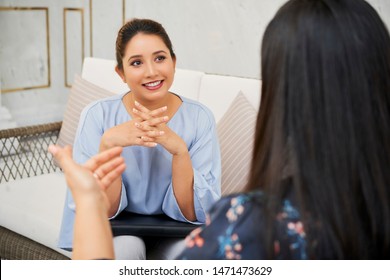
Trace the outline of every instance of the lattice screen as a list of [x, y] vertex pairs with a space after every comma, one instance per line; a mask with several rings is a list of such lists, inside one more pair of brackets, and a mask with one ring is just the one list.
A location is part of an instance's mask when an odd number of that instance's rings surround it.
[[55, 143], [56, 143], [62, 122], [40, 125], [4, 130], [0, 130], [0, 183], [23, 178], [49, 173], [60, 170], [54, 163], [52, 157], [47, 151], [49, 145]]

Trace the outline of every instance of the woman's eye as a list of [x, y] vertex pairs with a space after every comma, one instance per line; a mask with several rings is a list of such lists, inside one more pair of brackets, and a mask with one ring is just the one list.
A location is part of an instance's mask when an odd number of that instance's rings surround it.
[[137, 66], [141, 65], [141, 61], [137, 60], [132, 62], [129, 64], [132, 66]]
[[162, 61], [166, 59], [166, 57], [164, 56], [158, 56], [157, 58], [156, 56], [156, 61]]

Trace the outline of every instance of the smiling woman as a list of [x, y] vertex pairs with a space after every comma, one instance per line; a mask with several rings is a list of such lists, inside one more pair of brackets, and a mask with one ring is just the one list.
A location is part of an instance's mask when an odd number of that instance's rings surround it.
[[169, 109], [167, 115], [172, 117], [181, 104], [181, 100], [177, 95], [168, 94], [168, 91], [172, 84], [174, 76], [176, 59], [170, 55], [170, 52], [158, 35], [154, 35], [139, 33], [133, 37], [126, 47], [123, 59], [123, 64], [122, 68], [116, 67], [117, 72], [125, 83], [127, 83], [132, 92], [124, 97], [124, 98], [130, 114], [133, 114], [134, 102], [126, 102], [126, 99], [131, 99], [128, 101], [136, 100], [145, 106], [150, 109], [157, 109], [167, 104]]
[[[73, 155], [76, 162], [83, 163], [98, 153], [116, 146], [123, 147], [123, 156], [127, 166], [121, 177], [116, 180], [105, 190], [110, 206], [108, 210], [109, 216], [113, 218], [123, 211], [149, 215], [164, 214], [178, 221], [197, 224], [205, 223], [205, 214], [212, 204], [220, 198], [221, 161], [214, 117], [210, 110], [200, 103], [180, 96], [169, 91], [174, 79], [176, 60], [170, 39], [161, 24], [148, 19], [132, 19], [119, 30], [116, 44], [117, 72], [130, 89], [126, 94], [113, 96], [90, 104], [82, 112], [74, 144]], [[140, 237], [130, 236], [114, 237], [116, 259], [146, 259], [146, 249], [160, 252], [159, 259], [173, 259], [183, 246], [183, 239], [161, 239], [145, 240]], [[67, 203], [64, 210], [59, 246], [66, 249], [71, 249], [75, 208], [71, 193], [68, 193]]]

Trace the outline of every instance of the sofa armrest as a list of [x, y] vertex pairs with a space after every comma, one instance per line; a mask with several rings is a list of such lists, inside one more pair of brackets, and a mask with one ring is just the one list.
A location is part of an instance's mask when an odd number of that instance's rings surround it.
[[19, 260], [68, 260], [68, 257], [54, 250], [32, 240], [28, 238], [1, 226], [0, 227], [0, 259]]
[[8, 182], [8, 181], [30, 177], [54, 172], [60, 170], [54, 163], [51, 156], [47, 151], [48, 145], [56, 143], [61, 128], [62, 122], [53, 123], [38, 125], [2, 130], [0, 130], [0, 183]]

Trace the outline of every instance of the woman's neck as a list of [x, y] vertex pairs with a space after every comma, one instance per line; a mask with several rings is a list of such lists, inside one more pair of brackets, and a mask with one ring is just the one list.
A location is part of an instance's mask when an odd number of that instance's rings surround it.
[[135, 93], [130, 92], [124, 96], [122, 100], [129, 114], [134, 118], [133, 112], [132, 112], [135, 107], [135, 101], [137, 101], [138, 102], [149, 110], [154, 110], [160, 108], [164, 106], [167, 106], [167, 112], [166, 110], [167, 115], [171, 118], [175, 113], [180, 106], [181, 102], [180, 98], [170, 93], [167, 94], [162, 98], [158, 100], [153, 101], [142, 99], [140, 99], [133, 94]]

